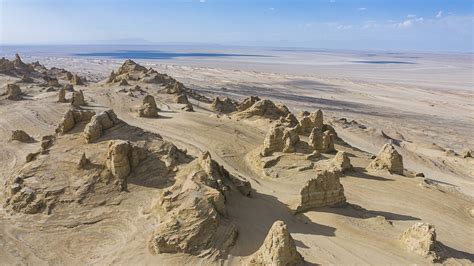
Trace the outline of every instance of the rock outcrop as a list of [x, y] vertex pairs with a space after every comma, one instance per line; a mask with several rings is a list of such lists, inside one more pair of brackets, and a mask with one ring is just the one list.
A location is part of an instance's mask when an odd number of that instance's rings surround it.
[[72, 96], [71, 105], [77, 108], [81, 106], [82, 106], [86, 105], [83, 92], [84, 91], [80, 90], [78, 91], [74, 91]]
[[234, 224], [226, 218], [227, 212], [225, 202], [226, 195], [234, 182], [230, 182], [228, 172], [211, 158], [210, 154], [206, 152], [193, 162], [189, 174], [182, 183], [177, 183], [169, 190], [164, 192], [161, 205], [166, 214], [158, 226], [149, 242], [150, 251], [154, 254], [163, 253], [186, 253], [194, 255], [219, 256], [225, 254], [233, 244], [237, 236], [237, 230]]
[[181, 108], [183, 110], [187, 112], [194, 112], [194, 109], [192, 104], [190, 103], [187, 104]]
[[299, 205], [296, 208], [296, 213], [304, 212], [316, 208], [328, 206], [330, 207], [344, 205], [346, 201], [343, 187], [339, 180], [341, 175], [339, 171], [330, 171], [325, 170], [321, 171], [318, 171], [315, 178], [308, 180], [299, 193], [301, 196]]
[[278, 120], [287, 116], [290, 112], [286, 106], [278, 104], [276, 104], [269, 100], [265, 99], [266, 100], [259, 100], [249, 107], [242, 111], [236, 112], [235, 115], [237, 117], [246, 119], [254, 117], [266, 118], [272, 120]]
[[66, 133], [75, 127], [75, 125], [81, 122], [87, 122], [91, 120], [91, 119], [95, 114], [95, 112], [91, 111], [73, 109], [69, 109], [63, 116], [55, 132], [61, 135]]
[[6, 92], [1, 95], [6, 95], [6, 98], [10, 100], [17, 101], [22, 99], [22, 92], [19, 86], [15, 84], [7, 84], [6, 88]]
[[302, 115], [303, 115], [297, 127], [297, 130], [300, 135], [304, 135], [307, 136], [312, 132], [313, 128], [318, 128], [323, 131], [323, 114], [321, 110], [318, 110], [313, 113], [309, 114], [308, 112], [303, 112]]
[[146, 117], [151, 118], [158, 117], [158, 112], [159, 110], [156, 104], [155, 99], [152, 95], [148, 95], [144, 97], [142, 105], [139, 109], [139, 116], [142, 117]]
[[90, 143], [101, 137], [103, 131], [112, 127], [120, 122], [113, 110], [107, 110], [95, 115], [91, 118], [89, 123], [86, 125], [82, 134], [83, 137], [87, 143]]
[[247, 110], [249, 108], [257, 102], [261, 100], [259, 97], [255, 96], [251, 96], [247, 98], [246, 98], [237, 106], [237, 110], [240, 112]]
[[418, 254], [433, 261], [437, 260], [439, 258], [436, 252], [436, 232], [434, 226], [428, 223], [418, 222], [409, 228], [401, 235], [400, 240], [401, 242], [408, 251]]
[[474, 151], [470, 149], [463, 149], [461, 152], [461, 156], [464, 158], [473, 158], [474, 156]]
[[290, 127], [292, 128], [298, 126], [299, 122], [295, 115], [291, 113], [285, 117], [280, 118], [280, 123], [286, 126], [286, 127]]
[[133, 169], [137, 167], [140, 162], [146, 158], [146, 154], [145, 150], [132, 144], [132, 143], [128, 141], [117, 140], [115, 141], [110, 141], [108, 147], [107, 160], [106, 167], [116, 179], [123, 190], [127, 188], [127, 178]]
[[340, 151], [336, 153], [336, 155], [331, 161], [332, 167], [335, 168], [333, 169], [342, 173], [344, 172], [352, 169], [352, 166], [349, 158], [346, 152]]
[[85, 84], [81, 78], [76, 74], [73, 74], [70, 79], [71, 84], [74, 85], [85, 85]]
[[175, 97], [175, 102], [179, 104], [189, 104], [189, 101], [186, 95], [187, 94], [180, 94]]
[[282, 125], [275, 125], [268, 131], [266, 136], [264, 142], [263, 148], [261, 154], [263, 156], [268, 156], [275, 152], [281, 152], [290, 153], [295, 151], [295, 145], [300, 141], [299, 137], [294, 128], [287, 128]]
[[303, 265], [304, 260], [298, 252], [294, 241], [289, 232], [285, 223], [281, 221], [276, 221], [272, 226], [262, 245], [257, 252], [253, 254], [249, 262], [249, 265], [265, 265], [280, 266], [299, 265]]
[[393, 145], [386, 143], [379, 152], [375, 159], [368, 165], [367, 170], [372, 170], [377, 171], [382, 170], [386, 170], [393, 174], [403, 175], [404, 168], [402, 155], [399, 154]]
[[23, 130], [13, 130], [11, 136], [10, 141], [16, 141], [25, 142], [31, 142], [35, 140]]
[[309, 137], [308, 144], [316, 150], [322, 153], [327, 153], [335, 151], [334, 144], [336, 137], [337, 136], [330, 131], [331, 130], [322, 131], [323, 129], [322, 128], [314, 127], [311, 132], [310, 136]]
[[217, 112], [226, 114], [234, 112], [237, 110], [237, 104], [231, 99], [227, 97], [223, 98], [222, 100], [218, 97], [216, 97], [212, 103], [211, 105], [211, 109]]
[[66, 95], [66, 90], [65, 88], [61, 88], [60, 90], [59, 88], [58, 95], [58, 102], [61, 103], [65, 103], [67, 102]]

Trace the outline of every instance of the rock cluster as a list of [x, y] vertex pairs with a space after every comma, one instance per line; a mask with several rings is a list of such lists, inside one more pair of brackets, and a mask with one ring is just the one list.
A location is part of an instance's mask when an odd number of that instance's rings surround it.
[[146, 158], [146, 154], [145, 150], [139, 147], [134, 145], [128, 141], [117, 140], [115, 141], [110, 141], [108, 147], [106, 166], [111, 173], [113, 177], [117, 180], [121, 188], [124, 190], [126, 189], [127, 181], [127, 177], [133, 169], [137, 167], [140, 162]]
[[96, 114], [91, 118], [89, 123], [85, 127], [82, 135], [84, 139], [87, 143], [91, 143], [97, 139], [102, 135], [103, 131], [112, 127], [120, 122], [113, 110], [107, 110], [97, 114]]
[[312, 132], [313, 128], [319, 128], [320, 131], [324, 130], [323, 129], [323, 114], [321, 110], [318, 110], [313, 113], [309, 114], [310, 113], [305, 112], [302, 114], [303, 116], [299, 122], [297, 129], [299, 134], [307, 136]]
[[329, 206], [330, 207], [343, 205], [346, 201], [344, 194], [344, 189], [339, 179], [341, 175], [339, 171], [332, 171], [325, 170], [321, 171], [318, 171], [315, 178], [309, 179], [300, 191], [301, 196], [299, 205], [296, 208], [296, 213], [304, 212], [314, 208]]
[[77, 108], [81, 106], [82, 106], [86, 105], [83, 92], [84, 91], [80, 90], [78, 91], [74, 91], [72, 96], [71, 105]]
[[412, 252], [420, 255], [429, 259], [434, 260], [438, 259], [438, 255], [436, 253], [436, 232], [434, 226], [428, 223], [418, 222], [409, 228], [401, 235], [400, 240], [406, 249]]
[[149, 242], [150, 251], [154, 254], [163, 253], [186, 253], [195, 255], [204, 254], [212, 254], [218, 256], [226, 253], [230, 246], [232, 246], [237, 236], [237, 230], [234, 224], [226, 218], [227, 212], [225, 202], [226, 195], [230, 188], [227, 177], [229, 177], [227, 171], [213, 160], [209, 153], [203, 153], [194, 163], [193, 169], [182, 183], [175, 184], [172, 188], [164, 193], [161, 204], [166, 213], [166, 215], [158, 226]]
[[91, 119], [95, 114], [95, 112], [85, 110], [69, 109], [63, 116], [56, 130], [56, 133], [61, 134], [59, 135], [64, 134], [75, 127], [75, 125], [81, 122], [86, 122], [91, 120]]
[[252, 255], [249, 262], [249, 265], [266, 265], [279, 266], [302, 265], [304, 261], [302, 256], [298, 252], [294, 241], [289, 232], [285, 223], [281, 221], [276, 221], [272, 226], [268, 233], [268, 234], [259, 250]]
[[11, 181], [12, 183], [8, 186], [7, 195], [6, 206], [9, 205], [14, 211], [18, 212], [22, 212], [28, 214], [32, 214], [40, 212], [44, 209], [45, 205], [44, 199], [38, 196], [35, 190], [32, 189], [24, 184], [24, 180], [21, 176], [17, 176]]
[[326, 153], [335, 151], [334, 144], [336, 137], [334, 133], [329, 130], [322, 131], [324, 127], [314, 127], [311, 132], [311, 133], [309, 137], [308, 144], [316, 150], [323, 153]]
[[34, 140], [33, 138], [24, 131], [22, 130], [15, 130], [13, 131], [11, 136], [10, 141], [14, 141], [14, 140], [22, 142], [30, 142]]
[[244, 119], [253, 117], [257, 117], [266, 118], [272, 120], [277, 120], [283, 117], [283, 118], [287, 116], [290, 112], [286, 106], [280, 104], [276, 104], [271, 101], [267, 99], [257, 101], [247, 108], [243, 108], [253, 101], [251, 97], [250, 100], [246, 99], [239, 108], [239, 112], [235, 114], [238, 118], [244, 118]]
[[367, 170], [388, 170], [390, 173], [395, 174], [403, 175], [404, 168], [402, 155], [399, 154], [392, 144], [386, 143], [379, 152], [375, 159], [368, 165]]
[[211, 109], [220, 113], [228, 114], [229, 113], [235, 112], [237, 109], [237, 104], [229, 98], [227, 97], [223, 98], [222, 100], [218, 97], [216, 97], [212, 103], [211, 105]]
[[15, 84], [7, 84], [6, 88], [6, 92], [1, 95], [6, 95], [6, 98], [10, 100], [17, 101], [22, 99], [22, 92], [19, 86]]
[[146, 117], [151, 118], [158, 117], [158, 112], [159, 110], [156, 104], [155, 99], [152, 95], [146, 95], [143, 100], [142, 105], [139, 109], [139, 116], [142, 117]]
[[290, 153], [295, 151], [295, 145], [300, 141], [299, 137], [294, 128], [288, 128], [282, 125], [275, 125], [268, 131], [264, 141], [263, 149], [261, 153], [262, 156], [268, 156], [275, 152], [281, 152]]

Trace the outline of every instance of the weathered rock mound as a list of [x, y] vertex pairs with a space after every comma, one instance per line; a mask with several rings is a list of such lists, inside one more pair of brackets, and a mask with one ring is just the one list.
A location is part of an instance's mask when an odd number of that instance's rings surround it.
[[106, 130], [121, 122], [117, 117], [113, 110], [107, 110], [97, 114], [96, 114], [91, 118], [89, 123], [85, 127], [82, 135], [84, 139], [88, 144], [96, 140], [102, 136], [104, 130]]
[[237, 110], [237, 103], [236, 103], [231, 99], [227, 97], [223, 98], [222, 100], [218, 97], [216, 97], [212, 103], [211, 105], [211, 109], [217, 112], [226, 114], [234, 112]]
[[78, 91], [74, 91], [72, 96], [71, 105], [77, 108], [81, 106], [85, 106], [86, 104], [83, 92], [84, 91], [80, 90]]
[[262, 245], [257, 252], [253, 254], [249, 262], [249, 265], [268, 265], [279, 266], [298, 265], [302, 265], [304, 261], [302, 257], [298, 252], [294, 241], [289, 232], [285, 223], [281, 221], [276, 221], [272, 226]]
[[322, 132], [323, 128], [323, 114], [321, 110], [318, 110], [313, 113], [309, 114], [310, 113], [303, 113], [303, 116], [299, 122], [297, 128], [298, 133], [301, 135], [309, 136], [312, 132], [313, 128], [319, 128]]
[[149, 243], [150, 251], [155, 254], [162, 253], [185, 253], [203, 256], [220, 256], [226, 253], [237, 237], [237, 230], [234, 224], [226, 217], [227, 213], [225, 202], [227, 193], [234, 185], [235, 181], [229, 180], [229, 173], [211, 158], [209, 153], [203, 153], [192, 165], [189, 173], [183, 182], [175, 184], [172, 188], [163, 194], [161, 205], [167, 214], [158, 226]]
[[140, 162], [146, 158], [146, 153], [144, 149], [135, 145], [128, 141], [120, 141], [110, 141], [108, 147], [106, 166], [113, 176], [118, 180], [120, 185], [122, 189], [126, 190], [127, 181], [126, 179], [133, 169], [137, 167]]
[[251, 106], [247, 107], [248, 103], [252, 103], [252, 99], [242, 102], [242, 108], [239, 108], [239, 112], [235, 114], [236, 117], [246, 119], [254, 117], [266, 118], [272, 120], [277, 120], [286, 117], [290, 112], [286, 106], [280, 104], [276, 104], [269, 100], [265, 99], [266, 100], [261, 100], [254, 102]]
[[5, 97], [10, 100], [17, 101], [22, 99], [22, 92], [19, 86], [15, 84], [7, 84], [5, 92], [1, 95], [7, 96]]
[[350, 160], [347, 153], [342, 151], [338, 151], [336, 155], [332, 160], [331, 162], [333, 169], [342, 173], [344, 173], [344, 172], [352, 169], [352, 166]]
[[309, 137], [308, 144], [312, 147], [317, 151], [323, 153], [327, 153], [335, 151], [334, 143], [335, 143], [336, 136], [332, 131], [328, 130], [323, 131], [323, 128], [315, 127], [314, 127], [311, 132], [310, 136]]
[[143, 100], [142, 106], [139, 109], [139, 115], [140, 117], [144, 117], [153, 118], [158, 117], [158, 113], [159, 109], [156, 104], [155, 99], [152, 95], [146, 95]]
[[275, 125], [268, 131], [264, 141], [263, 149], [261, 153], [262, 156], [268, 156], [275, 152], [281, 152], [290, 153], [295, 151], [295, 146], [300, 140], [298, 135], [295, 129], [286, 127], [282, 125]]
[[61, 135], [66, 133], [75, 127], [78, 123], [91, 121], [90, 120], [95, 114], [95, 112], [86, 110], [69, 109], [63, 116], [57, 127], [56, 132], [57, 133]]
[[367, 170], [375, 170], [373, 171], [386, 170], [391, 173], [396, 174], [403, 175], [404, 166], [403, 165], [403, 160], [402, 155], [399, 154], [393, 145], [386, 143], [379, 152], [375, 159], [368, 165]]
[[28, 134], [25, 131], [21, 130], [13, 130], [11, 136], [10, 141], [30, 142], [34, 141], [34, 139]]
[[409, 228], [401, 235], [400, 240], [406, 249], [411, 252], [418, 254], [433, 261], [439, 258], [436, 252], [436, 232], [434, 226], [428, 223], [418, 222]]
[[307, 211], [316, 208], [328, 206], [330, 207], [343, 205], [346, 201], [344, 194], [344, 189], [339, 179], [340, 177], [340, 172], [323, 170], [324, 171], [318, 171], [316, 177], [306, 182], [300, 192], [301, 197], [300, 202], [296, 209], [296, 213]]

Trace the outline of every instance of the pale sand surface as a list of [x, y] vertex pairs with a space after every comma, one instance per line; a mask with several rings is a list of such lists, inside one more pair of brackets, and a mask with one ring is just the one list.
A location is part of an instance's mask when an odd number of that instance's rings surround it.
[[[152, 119], [138, 118], [134, 109], [141, 101], [116, 92], [118, 88], [101, 83], [75, 87], [83, 89], [90, 109], [97, 110], [111, 108], [127, 123], [161, 135], [194, 156], [206, 150], [233, 175], [247, 178], [255, 191], [252, 197], [231, 197], [227, 203], [229, 216], [238, 227], [239, 235], [227, 258], [219, 263], [242, 265], [250, 255], [257, 250], [275, 220], [284, 220], [299, 250], [308, 264], [430, 264], [427, 260], [405, 251], [398, 241], [400, 234], [418, 220], [436, 225], [438, 238], [449, 258], [442, 262], [467, 264], [474, 263], [474, 216], [474, 159], [446, 155], [446, 148], [459, 152], [465, 148], [474, 148], [474, 101], [472, 56], [411, 54], [409, 60], [418, 64], [366, 64], [350, 63], [361, 59], [359, 54], [329, 52], [325, 55], [310, 56], [288, 51], [276, 58], [264, 58], [135, 60], [162, 73], [166, 73], [206, 96], [228, 96], [239, 100], [252, 95], [284, 103], [295, 115], [301, 110], [323, 109], [326, 121], [331, 121], [338, 134], [348, 145], [337, 145], [336, 149], [350, 152], [352, 165], [357, 169], [365, 168], [384, 143], [390, 141], [400, 148], [407, 170], [424, 173], [427, 179], [439, 181], [428, 185], [421, 178], [397, 176], [386, 173], [372, 175], [359, 171], [351, 172], [341, 179], [349, 205], [345, 208], [324, 208], [294, 216], [289, 209], [297, 200], [299, 188], [314, 174], [310, 171], [295, 173], [283, 168], [274, 170], [282, 173], [278, 179], [263, 177], [246, 156], [261, 145], [269, 126], [265, 122], [239, 121], [213, 115], [205, 103], [194, 101], [196, 113], [184, 112], [165, 95], [159, 94], [150, 85], [146, 92], [155, 96], [167, 119]], [[160, 193], [160, 189], [131, 184], [128, 192], [117, 198], [118, 203], [92, 208], [73, 208], [51, 215], [29, 215], [0, 212], [0, 257], [4, 264], [123, 264], [209, 264], [218, 262], [187, 255], [150, 255], [146, 243], [159, 220], [149, 209]], [[37, 139], [44, 135], [53, 134], [59, 120], [69, 105], [56, 103], [58, 92], [41, 92], [34, 86], [30, 86], [26, 100], [16, 102], [0, 100], [0, 177], [2, 182], [25, 162], [25, 155], [38, 148], [32, 144], [8, 142], [11, 129], [23, 129]], [[61, 67], [86, 77], [90, 81], [101, 81], [121, 65], [123, 59], [112, 59], [33, 55], [23, 57], [25, 62], [38, 61], [48, 67]], [[1, 88], [14, 79], [0, 74]], [[391, 224], [378, 220], [376, 216], [384, 216]], [[340, 118], [358, 121], [345, 124]]]

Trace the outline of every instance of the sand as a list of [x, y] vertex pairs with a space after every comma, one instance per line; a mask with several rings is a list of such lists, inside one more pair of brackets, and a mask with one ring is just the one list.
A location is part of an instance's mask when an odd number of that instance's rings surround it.
[[[292, 112], [323, 110], [326, 123], [331, 123], [344, 143], [336, 143], [336, 150], [348, 152], [354, 170], [347, 173], [341, 179], [348, 205], [340, 208], [321, 208], [297, 215], [291, 209], [298, 201], [299, 190], [314, 174], [313, 169], [295, 171], [292, 165], [302, 166], [302, 155], [294, 154], [283, 155], [281, 162], [272, 169], [280, 174], [278, 178], [265, 177], [248, 156], [261, 147], [269, 125], [268, 121], [239, 119], [214, 114], [205, 103], [191, 99], [195, 112], [185, 112], [169, 95], [158, 93], [153, 85], [141, 84], [145, 91], [155, 97], [162, 118], [139, 118], [136, 111], [143, 101], [120, 92], [117, 86], [103, 83], [111, 70], [116, 69], [124, 60], [54, 57], [24, 57], [25, 62], [38, 59], [48, 67], [61, 67], [85, 77], [89, 82], [87, 86], [74, 86], [83, 90], [89, 110], [113, 109], [119, 118], [128, 124], [158, 134], [195, 157], [206, 150], [233, 175], [249, 180], [254, 190], [251, 197], [230, 197], [227, 202], [228, 215], [238, 228], [239, 236], [226, 257], [217, 260], [183, 254], [165, 254], [151, 255], [146, 243], [160, 219], [151, 208], [158, 200], [161, 188], [129, 183], [128, 190], [104, 206], [67, 208], [52, 214], [19, 214], [0, 209], [0, 258], [4, 264], [159, 264], [176, 265], [217, 264], [242, 265], [258, 250], [273, 223], [278, 220], [284, 221], [300, 253], [308, 264], [430, 264], [429, 260], [406, 251], [398, 240], [401, 234], [414, 223], [421, 221], [434, 224], [444, 257], [442, 263], [473, 264], [474, 159], [445, 154], [448, 148], [460, 153], [463, 148], [473, 148], [474, 118], [472, 68], [463, 58], [448, 55], [438, 56], [419, 55], [416, 65], [361, 65], [350, 63], [335, 65], [333, 57], [338, 56], [347, 61], [359, 60], [352, 54], [327, 54], [328, 62], [310, 65], [309, 59], [286, 52], [288, 58], [262, 59], [258, 62], [247, 62], [243, 59], [198, 61], [178, 60], [167, 62], [149, 60], [137, 61], [162, 73], [166, 73], [206, 96], [227, 96], [238, 100], [253, 95], [286, 104]], [[21, 101], [0, 100], [0, 184], [25, 163], [25, 156], [37, 148], [35, 143], [8, 142], [12, 130], [21, 129], [36, 139], [52, 133], [69, 104], [57, 103], [57, 92], [41, 92], [36, 84], [22, 87], [27, 96]], [[363, 171], [383, 144], [392, 142], [403, 155], [405, 168], [412, 172], [423, 172], [426, 177], [400, 176], [382, 172], [374, 174]], [[0, 88], [15, 79], [0, 75]], [[324, 154], [324, 158], [331, 159], [335, 154]]]

